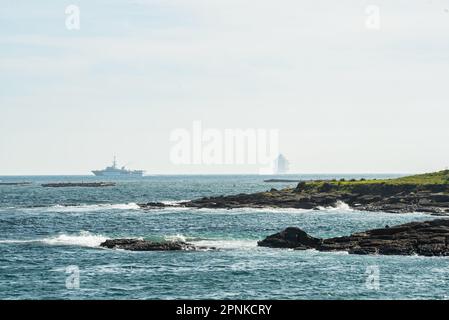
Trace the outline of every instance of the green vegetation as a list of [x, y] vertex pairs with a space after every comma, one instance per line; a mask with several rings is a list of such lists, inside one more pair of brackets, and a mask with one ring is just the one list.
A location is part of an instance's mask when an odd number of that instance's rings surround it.
[[304, 181], [299, 183], [295, 191], [314, 192], [349, 192], [372, 193], [385, 193], [406, 191], [407, 192], [420, 191], [427, 190], [435, 192], [445, 192], [449, 191], [449, 170], [442, 171], [431, 173], [415, 175], [391, 179], [378, 179], [342, 180], [324, 180]]
[[415, 185], [438, 184], [449, 184], [449, 170], [444, 170], [444, 171], [415, 175], [391, 179], [372, 179], [368, 180], [364, 179], [356, 180], [345, 180], [343, 179], [338, 181], [334, 180], [325, 181], [321, 180], [322, 181], [316, 180], [305, 183], [307, 184], [320, 184], [327, 183], [341, 185], [341, 186], [348, 185], [376, 184], [397, 185], [406, 185], [411, 184]]
[[390, 183], [399, 184], [404, 184], [404, 183], [408, 184], [412, 183], [413, 184], [449, 184], [449, 170], [445, 170], [443, 171], [442, 171], [431, 173], [417, 175], [409, 176], [391, 180]]

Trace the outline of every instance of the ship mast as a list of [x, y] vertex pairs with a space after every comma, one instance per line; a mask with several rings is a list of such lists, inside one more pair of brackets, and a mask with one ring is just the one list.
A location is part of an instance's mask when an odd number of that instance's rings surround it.
[[116, 168], [116, 157], [114, 154], [113, 163], [113, 168]]

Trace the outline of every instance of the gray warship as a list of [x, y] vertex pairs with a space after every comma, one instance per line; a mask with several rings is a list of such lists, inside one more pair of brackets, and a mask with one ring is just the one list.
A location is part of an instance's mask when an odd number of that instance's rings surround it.
[[132, 170], [126, 169], [124, 165], [120, 168], [117, 167], [116, 157], [114, 155], [112, 166], [109, 166], [102, 170], [93, 170], [92, 173], [96, 176], [117, 176], [138, 177], [142, 177], [146, 171], [142, 170]]

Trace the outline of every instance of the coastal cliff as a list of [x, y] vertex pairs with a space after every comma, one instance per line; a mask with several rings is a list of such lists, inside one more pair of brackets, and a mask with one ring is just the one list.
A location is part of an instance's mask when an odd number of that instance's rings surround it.
[[[265, 207], [286, 208], [315, 209], [335, 206], [342, 201], [352, 208], [363, 211], [379, 211], [396, 213], [423, 212], [439, 215], [449, 215], [449, 170], [438, 172], [392, 179], [350, 180], [315, 180], [299, 182], [295, 188], [276, 189], [250, 194], [242, 194], [226, 196], [206, 197], [185, 202], [177, 205], [178, 206], [197, 208], [223, 208], [227, 209], [247, 207], [261, 208]], [[169, 205], [154, 203], [138, 204], [142, 209], [148, 209], [164, 207]]]

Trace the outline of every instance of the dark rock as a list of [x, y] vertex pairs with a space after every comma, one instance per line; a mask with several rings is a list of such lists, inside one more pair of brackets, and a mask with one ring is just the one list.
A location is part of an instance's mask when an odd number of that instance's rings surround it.
[[306, 182], [304, 181], [300, 181], [297, 185], [294, 191], [297, 192], [301, 192], [305, 190], [306, 188]]
[[193, 250], [196, 248], [194, 246], [188, 243], [177, 241], [155, 242], [146, 240], [130, 239], [115, 239], [111, 240], [107, 240], [99, 245], [111, 249], [121, 249], [135, 251], [162, 251], [185, 250]]
[[[430, 194], [426, 200], [435, 201], [433, 202], [438, 202], [449, 203], [449, 194], [437, 193], [435, 194]], [[421, 200], [423, 200], [422, 198]]]
[[138, 205], [139, 207], [143, 209], [155, 209], [167, 207], [168, 205], [165, 204], [160, 202], [147, 202], [149, 203], [139, 204]]
[[23, 186], [33, 184], [30, 182], [0, 182], [0, 186]]
[[78, 182], [76, 183], [49, 183], [43, 184], [40, 186], [45, 187], [105, 187], [114, 186], [117, 184], [113, 182], [92, 182], [90, 183]]
[[305, 248], [315, 248], [321, 241], [320, 239], [314, 238], [308, 235], [307, 233], [300, 229], [295, 227], [289, 227], [279, 233], [269, 236], [265, 239], [258, 242], [259, 246], [271, 247], [286, 248], [296, 248], [300, 247]]
[[315, 249], [321, 251], [346, 251], [351, 254], [407, 255], [442, 256], [449, 256], [449, 219], [438, 219], [429, 221], [408, 223], [402, 225], [392, 226], [380, 229], [374, 229], [346, 236], [326, 239], [319, 239], [310, 236], [299, 228], [290, 227], [279, 233], [269, 236], [265, 239], [258, 242], [259, 246], [278, 248], [309, 249]]
[[326, 182], [322, 184], [318, 189], [319, 192], [329, 192], [333, 189], [333, 185], [327, 182]]

